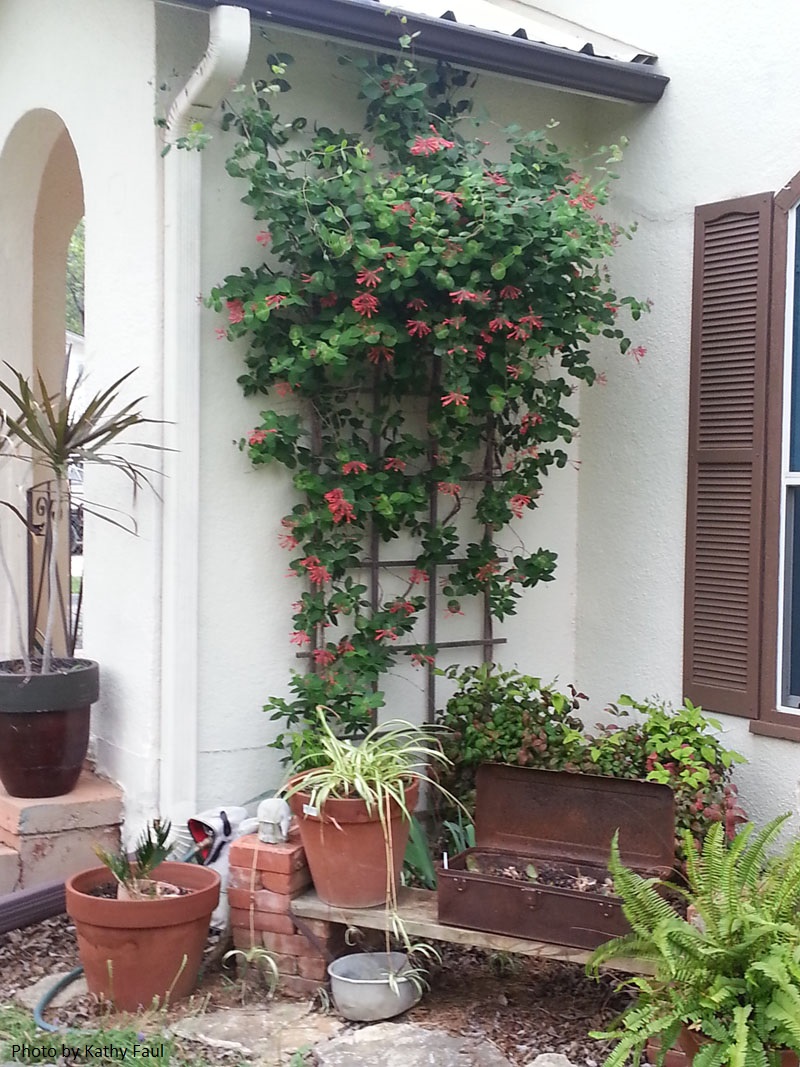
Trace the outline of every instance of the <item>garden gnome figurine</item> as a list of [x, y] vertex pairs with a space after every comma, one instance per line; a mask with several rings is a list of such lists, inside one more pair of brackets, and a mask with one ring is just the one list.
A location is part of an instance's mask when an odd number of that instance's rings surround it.
[[286, 842], [291, 818], [291, 811], [285, 799], [274, 797], [263, 800], [259, 805], [257, 811], [257, 816], [259, 824], [259, 840], [265, 843], [275, 843]]

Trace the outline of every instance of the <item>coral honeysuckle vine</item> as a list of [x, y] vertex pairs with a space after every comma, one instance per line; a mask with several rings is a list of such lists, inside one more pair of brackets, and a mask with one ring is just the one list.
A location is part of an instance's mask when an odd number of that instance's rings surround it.
[[[255, 466], [277, 461], [292, 471], [299, 501], [282, 522], [281, 544], [291, 553], [290, 570], [305, 582], [296, 604], [290, 642], [308, 654], [314, 669], [292, 676], [292, 699], [274, 698], [266, 707], [291, 728], [308, 728], [320, 703], [335, 710], [348, 732], [363, 728], [382, 701], [380, 678], [403, 655], [428, 664], [437, 650], [418, 642], [415, 631], [435, 567], [449, 614], [460, 613], [462, 598], [485, 593], [497, 620], [513, 614], [521, 591], [553, 577], [557, 556], [547, 549], [526, 550], [513, 526], [538, 505], [543, 479], [553, 467], [563, 467], [578, 424], [570, 398], [578, 382], [594, 383], [588, 345], [601, 334], [639, 358], [618, 322], [624, 309], [636, 319], [647, 305], [613, 291], [605, 265], [623, 231], [600, 217], [617, 150], [605, 150], [582, 171], [542, 133], [504, 129], [496, 146], [478, 138], [465, 89], [469, 76], [445, 67], [417, 68], [405, 38], [400, 56], [355, 60], [366, 105], [365, 132], [351, 133], [277, 115], [290, 56], [269, 56], [275, 78], [225, 116], [223, 125], [239, 134], [227, 171], [250, 186], [243, 199], [265, 226], [256, 237], [265, 259], [214, 288], [208, 303], [228, 318], [218, 336], [248, 341], [245, 373], [238, 379], [245, 393], [294, 398], [294, 414], [268, 409], [241, 444]], [[403, 571], [404, 588], [374, 605], [358, 576], [375, 538], [415, 545], [413, 565]], [[472, 536], [463, 536], [464, 515], [470, 508]]]

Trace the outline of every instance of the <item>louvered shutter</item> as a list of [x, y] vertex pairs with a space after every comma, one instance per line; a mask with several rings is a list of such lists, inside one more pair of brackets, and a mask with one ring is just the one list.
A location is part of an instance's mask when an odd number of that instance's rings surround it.
[[768, 343], [772, 194], [763, 194], [697, 208], [695, 219], [687, 527], [684, 671], [684, 695], [709, 711], [755, 718], [758, 714], [762, 588], [765, 407]]

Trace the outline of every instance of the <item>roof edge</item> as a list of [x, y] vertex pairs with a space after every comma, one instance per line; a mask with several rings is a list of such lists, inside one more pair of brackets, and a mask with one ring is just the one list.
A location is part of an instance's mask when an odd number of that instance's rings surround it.
[[[629, 103], [655, 103], [659, 101], [669, 81], [668, 77], [643, 64], [601, 58], [440, 19], [399, 11], [404, 16], [403, 33], [419, 33], [414, 45], [415, 54], [541, 84]], [[264, 0], [239, 0], [234, 6], [245, 7], [259, 20], [321, 35], [328, 35], [391, 51], [398, 51], [398, 24], [384, 6], [344, 0]], [[183, 6], [207, 9], [219, 6], [217, 0], [179, 0]]]

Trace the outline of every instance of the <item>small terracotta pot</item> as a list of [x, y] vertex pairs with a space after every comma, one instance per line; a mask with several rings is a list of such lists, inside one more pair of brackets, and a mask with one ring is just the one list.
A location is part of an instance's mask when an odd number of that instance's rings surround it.
[[66, 881], [66, 910], [75, 923], [80, 957], [89, 990], [109, 1001], [118, 1009], [128, 1011], [150, 1007], [157, 997], [159, 1005], [185, 998], [194, 990], [208, 933], [211, 914], [220, 899], [220, 877], [216, 871], [190, 863], [164, 862], [157, 869], [159, 878], [189, 891], [185, 894], [149, 900], [122, 900], [91, 895], [91, 890], [112, 883], [113, 879], [106, 866], [84, 870]]
[[[679, 1035], [678, 1042], [686, 1055], [687, 1060], [690, 1064], [694, 1057], [708, 1039], [696, 1031], [683, 1026]], [[798, 1067], [798, 1055], [791, 1050], [783, 1049], [780, 1053], [780, 1059], [781, 1067]]]
[[[288, 798], [288, 802], [297, 820], [302, 842], [316, 892], [322, 901], [334, 907], [370, 907], [385, 904], [387, 893], [387, 860], [383, 826], [376, 807], [369, 813], [362, 799], [328, 799], [319, 815], [308, 812], [310, 795], [301, 791]], [[389, 824], [394, 862], [392, 876], [396, 885], [403, 862], [410, 826], [397, 805], [391, 802], [389, 814]], [[406, 806], [413, 813], [419, 794], [419, 779], [413, 778], [406, 787]]]

